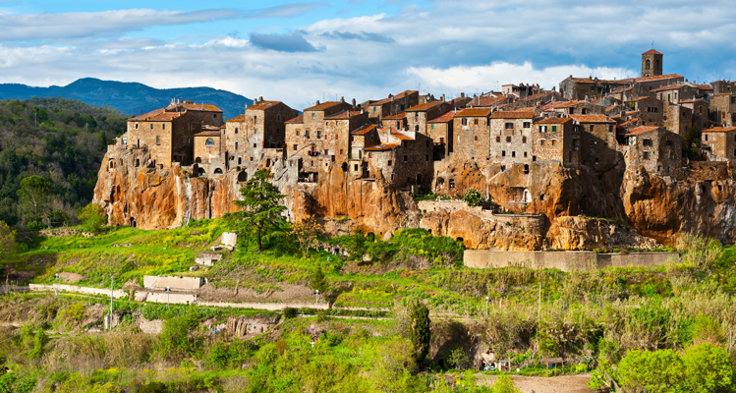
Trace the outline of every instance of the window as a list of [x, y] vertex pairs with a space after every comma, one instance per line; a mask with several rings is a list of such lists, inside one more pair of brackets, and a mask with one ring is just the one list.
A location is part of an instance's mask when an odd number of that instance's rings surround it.
[[150, 124], [150, 129], [153, 130], [154, 128], [154, 124]]
[[501, 140], [500, 136], [497, 136], [496, 138], [496, 142], [499, 143], [501, 142]]
[[649, 153], [650, 152], [647, 151], [643, 152], [643, 157], [644, 159], [648, 159], [649, 157]]
[[515, 154], [515, 151], [512, 151], [511, 156], [513, 157], [517, 156]]
[[609, 133], [612, 133], [613, 131], [613, 125], [609, 125], [608, 130]]
[[462, 118], [461, 123], [464, 127], [465, 126], [469, 123], [467, 123], [467, 118]]
[[215, 144], [214, 139], [212, 138], [207, 138], [205, 142], [205, 145], [208, 146], [214, 146]]
[[404, 162], [408, 162], [408, 156], [406, 155], [405, 154], [403, 158]]
[[531, 126], [531, 122], [523, 122], [523, 128], [530, 128]]
[[162, 129], [165, 130], [166, 129], [166, 125], [164, 122], [162, 125]]
[[296, 129], [295, 134], [297, 136], [301, 135], [300, 134], [300, 130], [298, 129]]
[[548, 126], [539, 126], [539, 132], [542, 133], [546, 132], [546, 127]]
[[138, 129], [139, 128], [139, 124], [137, 123], [135, 123], [135, 127], [133, 128]]
[[307, 130], [309, 129], [305, 130], [305, 138], [309, 138], [310, 137], [309, 134], [309, 130]]
[[524, 152], [523, 155], [524, 158], [527, 158], [527, 152]]
[[140, 148], [141, 146], [141, 144], [140, 139], [137, 139], [137, 147]]
[[387, 162], [387, 166], [391, 166], [392, 164], [392, 160], [388, 160]]
[[556, 140], [552, 139], [554, 140], [551, 140], [551, 145], [554, 146], [556, 145]]
[[707, 141], [708, 141], [708, 136], [706, 133], [704, 136], [704, 140]]
[[293, 149], [294, 151], [298, 150], [298, 145], [296, 144], [293, 145]]
[[160, 145], [160, 136], [157, 135], [156, 138], [156, 145]]
[[504, 157], [506, 156], [506, 151], [505, 150], [500, 153], [502, 153], [501, 156]]
[[429, 155], [425, 155], [425, 162], [429, 162]]
[[652, 146], [652, 140], [650, 139], [643, 139], [643, 146]]
[[238, 142], [235, 142], [234, 147], [235, 145], [235, 150], [238, 150]]
[[316, 135], [317, 139], [320, 139], [321, 138], [321, 134], [322, 134], [321, 130], [317, 130], [317, 134]]
[[[431, 125], [431, 130], [434, 130], [434, 124]], [[399, 128], [399, 123], [397, 120], [397, 128]]]
[[315, 120], [315, 114], [313, 111], [311, 114], [311, 119], [314, 120]]
[[651, 63], [649, 59], [648, 58], [645, 62], [645, 70], [650, 70], [651, 66]]
[[[238, 134], [238, 127], [235, 127], [234, 133], [237, 134]], [[297, 136], [298, 134], [298, 129], [297, 131]]]
[[522, 136], [522, 143], [525, 143], [523, 144], [527, 143], [527, 138], [526, 136]]
[[475, 137], [474, 135], [474, 140], [477, 141], [478, 139], [477, 134]]
[[545, 144], [545, 140], [543, 139], [540, 140], [540, 145], [544, 146], [543, 145]]
[[509, 143], [511, 142], [511, 136], [507, 136], [506, 138], [506, 142]]
[[504, 129], [505, 128], [507, 130], [512, 129], [514, 128], [514, 124], [511, 122], [507, 122], [506, 121]]
[[592, 133], [594, 130], [594, 125], [590, 125], [589, 128], [590, 132]]
[[558, 126], [554, 125], [552, 127], [552, 132], [557, 132], [557, 127]]
[[474, 119], [474, 125], [478, 125], [478, 119]]
[[358, 171], [358, 164], [354, 164], [354, 171]]

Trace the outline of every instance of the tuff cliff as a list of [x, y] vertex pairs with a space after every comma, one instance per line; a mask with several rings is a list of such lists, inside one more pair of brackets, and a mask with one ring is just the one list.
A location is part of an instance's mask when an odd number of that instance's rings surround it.
[[[348, 217], [350, 229], [386, 236], [396, 229], [407, 226], [421, 226], [437, 234], [462, 239], [468, 248], [529, 249], [577, 249], [652, 248], [664, 244], [673, 244], [679, 235], [690, 232], [716, 237], [723, 243], [736, 242], [736, 184], [730, 166], [724, 163], [701, 163], [694, 165], [678, 179], [649, 175], [642, 168], [626, 170], [621, 163], [598, 173], [585, 168], [573, 169], [550, 163], [536, 163], [527, 167], [516, 165], [510, 168], [490, 167], [480, 171], [473, 163], [450, 164], [439, 171], [434, 183], [434, 192], [460, 197], [473, 187], [492, 202], [492, 210], [468, 207], [461, 202], [430, 205], [425, 202], [415, 203], [409, 190], [394, 188], [387, 179], [379, 178], [369, 181], [352, 178], [337, 165], [326, 170], [318, 183], [298, 182], [296, 173], [289, 168], [277, 165], [271, 167], [275, 182], [286, 196], [286, 203], [291, 219], [311, 215], [323, 218]], [[192, 167], [182, 167], [176, 164], [165, 170], [149, 168], [147, 151], [116, 145], [110, 147], [99, 172], [94, 199], [106, 209], [111, 225], [135, 225], [147, 229], [178, 227], [191, 219], [214, 218], [237, 209], [234, 203], [243, 180], [236, 169], [208, 177], [192, 177]]]

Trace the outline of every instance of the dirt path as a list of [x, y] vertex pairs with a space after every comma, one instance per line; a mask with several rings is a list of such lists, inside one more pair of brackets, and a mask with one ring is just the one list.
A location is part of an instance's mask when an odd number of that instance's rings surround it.
[[[590, 379], [590, 374], [580, 374], [578, 375], [570, 375], [551, 377], [538, 377], [511, 375], [512, 379], [523, 393], [593, 393], [596, 391], [586, 386], [586, 382]], [[476, 380], [479, 385], [486, 386], [492, 386], [497, 377], [492, 375], [480, 374], [476, 374]]]

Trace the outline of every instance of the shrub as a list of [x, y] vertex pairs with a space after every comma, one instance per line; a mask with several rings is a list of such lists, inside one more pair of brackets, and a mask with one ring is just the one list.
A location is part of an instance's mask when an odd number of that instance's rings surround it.
[[92, 233], [96, 233], [99, 232], [102, 226], [107, 220], [106, 216], [101, 206], [93, 202], [91, 202], [83, 208], [78, 218], [81, 222], [81, 226], [84, 231]]
[[483, 198], [479, 192], [474, 189], [469, 189], [463, 197], [463, 200], [470, 206], [477, 206], [483, 203], [484, 202]]
[[413, 354], [417, 365], [421, 365], [428, 354], [431, 338], [429, 311], [427, 307], [422, 303], [416, 299], [411, 306], [411, 322], [410, 339], [412, 344]]
[[287, 319], [291, 319], [297, 317], [299, 311], [295, 308], [289, 307], [287, 307], [283, 309], [282, 313], [284, 318]]

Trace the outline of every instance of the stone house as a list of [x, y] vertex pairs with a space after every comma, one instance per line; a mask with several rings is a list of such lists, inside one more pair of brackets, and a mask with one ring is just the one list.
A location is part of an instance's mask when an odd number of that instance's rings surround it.
[[223, 137], [224, 143], [223, 150], [227, 167], [244, 166], [257, 162], [263, 161], [264, 149], [279, 149], [283, 155], [283, 149], [285, 145], [285, 122], [297, 116], [299, 112], [279, 101], [265, 101], [261, 99], [245, 109], [245, 113], [227, 121], [223, 130]]
[[661, 125], [663, 118], [663, 103], [658, 99], [651, 96], [643, 96], [635, 98], [626, 101], [626, 104], [629, 110], [638, 112], [639, 116], [641, 119], [642, 125]]
[[682, 166], [682, 140], [680, 136], [661, 127], [655, 126], [642, 126], [631, 130], [627, 135], [627, 143], [623, 150], [627, 169], [634, 169], [642, 167], [649, 173], [670, 176], [674, 175]]
[[211, 126], [219, 128], [223, 123], [222, 111], [214, 105], [204, 104], [196, 104], [191, 101], [172, 101], [171, 105], [128, 119], [127, 124], [127, 131], [121, 138], [121, 143], [131, 149], [136, 148], [146, 148], [150, 153], [151, 162], [143, 164], [159, 169], [170, 168], [173, 161], [185, 165], [190, 165], [193, 161], [193, 138], [195, 134], [203, 130], [203, 126]]
[[[491, 162], [507, 166], [517, 163], [532, 163], [532, 127], [535, 117], [534, 111], [530, 110], [524, 111], [497, 111], [490, 115], [490, 129], [489, 154]], [[457, 116], [455, 125], [457, 127]]]
[[435, 118], [445, 113], [451, 109], [450, 105], [446, 101], [436, 100], [435, 101], [431, 101], [411, 107], [406, 109], [407, 130], [413, 132], [424, 132], [427, 127], [427, 122], [431, 119]]
[[595, 78], [578, 78], [571, 75], [560, 83], [559, 91], [563, 98], [569, 100], [582, 100], [587, 97], [591, 99], [604, 96], [615, 90], [627, 87], [631, 84], [631, 80], [607, 80]]
[[381, 144], [379, 135], [377, 131], [378, 127], [376, 124], [367, 124], [351, 132], [352, 135], [351, 144], [350, 160], [357, 160], [359, 161], [363, 159], [363, 149], [368, 146], [376, 146]]
[[429, 137], [420, 133], [410, 131], [406, 132], [401, 132], [383, 129], [378, 135], [382, 135], [381, 144], [372, 146], [368, 146], [364, 148], [363, 160], [360, 164], [353, 162], [351, 170], [358, 173], [363, 180], [373, 180], [381, 178], [397, 187], [404, 187], [418, 185], [429, 187], [432, 181], [433, 169], [431, 158], [432, 150], [432, 142]]
[[682, 104], [678, 103], [672, 103], [664, 102], [663, 107], [663, 125], [668, 131], [673, 132], [684, 138], [689, 127], [693, 125], [693, 110]]
[[453, 140], [454, 122], [454, 118], [458, 112], [457, 110], [452, 110], [443, 114], [428, 121], [427, 128], [425, 134], [431, 138], [433, 142], [433, 160], [437, 161], [449, 156], [454, 150]]
[[368, 103], [366, 107], [368, 116], [369, 118], [381, 120], [388, 116], [392, 116], [404, 111], [409, 108], [419, 104], [419, 96], [418, 91], [411, 90], [407, 90], [394, 96], [389, 94], [388, 98], [373, 102]]
[[616, 137], [616, 125], [613, 120], [604, 115], [572, 115], [574, 131], [581, 135], [580, 164], [585, 165], [597, 170], [606, 170], [615, 164], [617, 156], [616, 148], [618, 144]]
[[226, 170], [224, 157], [222, 153], [223, 149], [223, 141], [221, 137], [221, 131], [219, 127], [203, 126], [204, 130], [194, 134], [193, 140], [194, 140], [193, 152], [195, 157], [195, 162], [193, 169], [196, 175], [204, 175], [223, 174]]
[[563, 116], [568, 116], [572, 114], [603, 114], [605, 110], [605, 107], [594, 104], [587, 100], [575, 100], [571, 101], [554, 101], [547, 104], [542, 108], [542, 114], [554, 117]]
[[715, 127], [701, 131], [701, 146], [708, 156], [709, 160], [714, 161], [727, 161], [736, 159], [736, 127]]
[[667, 86], [674, 85], [680, 85], [684, 83], [684, 76], [677, 74], [668, 74], [666, 75], [657, 75], [635, 78], [632, 85], [633, 89], [628, 98], [648, 95], [652, 94], [654, 90]]
[[662, 75], [663, 67], [663, 54], [653, 49], [651, 49], [643, 53], [642, 53], [641, 76], [646, 77], [657, 76]]
[[382, 127], [391, 128], [397, 130], [403, 130], [407, 128], [407, 117], [406, 112], [402, 112], [397, 114], [389, 116], [384, 117], [380, 122]]
[[537, 162], [558, 162], [564, 166], [569, 167], [577, 167], [580, 163], [581, 132], [579, 128], [574, 127], [572, 119], [568, 117], [556, 117], [554, 118], [547, 118], [536, 121], [533, 126], [532, 139], [532, 161]]
[[472, 100], [468, 104], [468, 106], [473, 107], [485, 107], [494, 108], [500, 105], [505, 104], [512, 102], [513, 98], [510, 96], [499, 94], [490, 94], [486, 95], [474, 96]]
[[710, 120], [723, 127], [733, 127], [736, 123], [736, 92], [728, 92], [714, 95], [710, 101]]
[[466, 108], [454, 114], [453, 119], [453, 150], [458, 159], [466, 161], [475, 161], [481, 166], [485, 165], [491, 158], [489, 142], [490, 136], [490, 124], [489, 117], [493, 110], [489, 108]]
[[670, 85], [651, 90], [651, 91], [658, 99], [663, 101], [666, 103], [674, 104], [678, 103], [682, 100], [686, 100], [696, 98], [699, 94], [699, 90], [689, 84], [685, 83], [686, 84], [678, 84]]
[[701, 99], [694, 99], [690, 100], [685, 100], [680, 103], [683, 107], [687, 108], [692, 111], [692, 124], [699, 130], [705, 129], [711, 127], [711, 122], [709, 118], [709, 103]]

